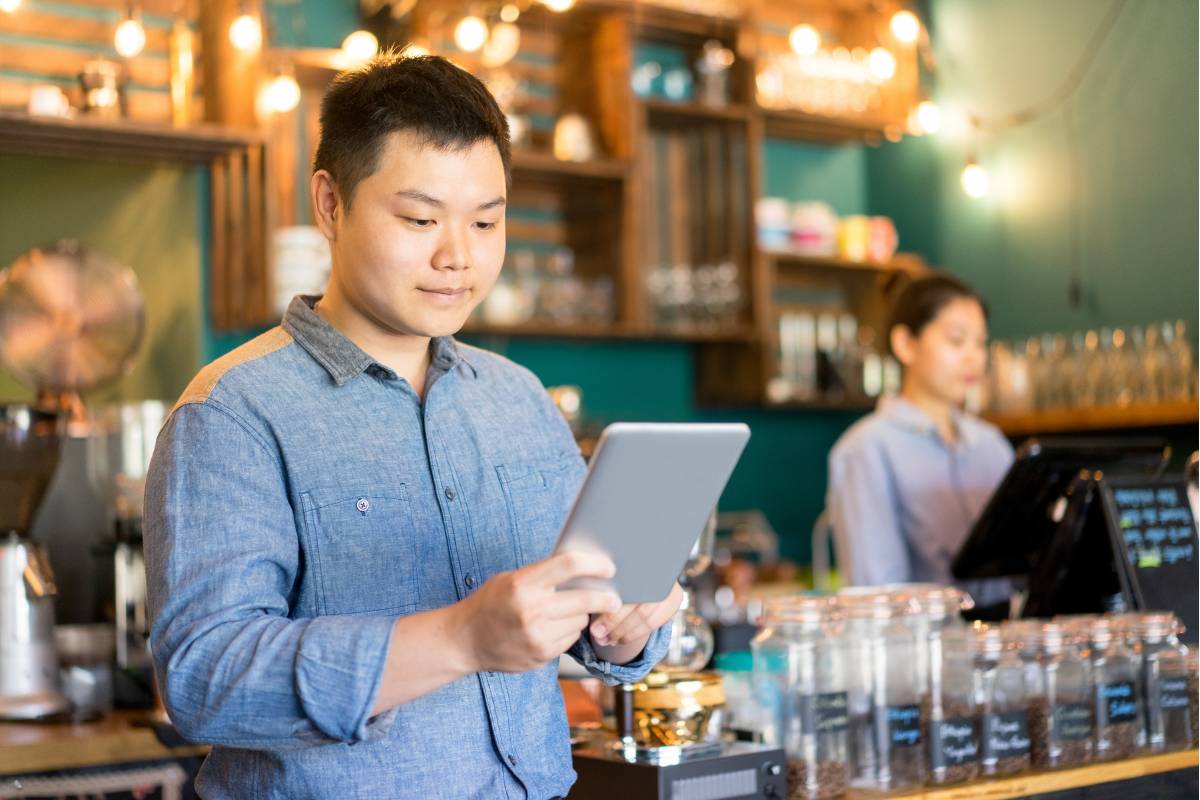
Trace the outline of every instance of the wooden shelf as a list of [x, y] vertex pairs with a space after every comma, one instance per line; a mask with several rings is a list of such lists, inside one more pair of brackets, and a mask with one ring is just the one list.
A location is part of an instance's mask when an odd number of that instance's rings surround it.
[[644, 98], [637, 101], [651, 119], [672, 119], [697, 122], [735, 122], [744, 123], [749, 120], [751, 112], [748, 107], [735, 104], [724, 106], [712, 106], [694, 102], [674, 101], [656, 98]]
[[163, 745], [149, 725], [149, 712], [116, 711], [95, 722], [79, 723], [0, 723], [0, 774], [23, 774], [199, 755], [209, 751], [206, 746], [188, 744], [173, 749]]
[[830, 117], [793, 110], [758, 108], [764, 127], [764, 136], [772, 138], [797, 139], [827, 143], [838, 143], [854, 141], [866, 141], [877, 144], [883, 137], [882, 127], [863, 120]]
[[[884, 795], [889, 798], [903, 798], [907, 800], [1008, 800], [1012, 798], [1021, 798], [1133, 779], [1179, 770], [1195, 770], [1200, 762], [1197, 749], [1175, 753], [1144, 757], [1059, 771], [1034, 773], [1008, 778], [980, 781], [944, 788], [928, 788], [912, 792]], [[851, 800], [879, 799], [880, 795], [852, 791], [846, 796]]]
[[1123, 407], [1107, 407], [1049, 410], [1037, 412], [1004, 414], [987, 413], [983, 416], [1001, 429], [1006, 435], [1015, 436], [1045, 433], [1059, 433], [1160, 427], [1178, 425], [1195, 425], [1198, 420], [1197, 402], [1193, 400], [1151, 405], [1134, 405]]
[[777, 267], [788, 268], [815, 269], [860, 270], [881, 272], [896, 271], [918, 272], [927, 268], [918, 257], [902, 255], [888, 262], [879, 262], [859, 261], [830, 256], [809, 256], [785, 250], [771, 249], [764, 249], [763, 254], [774, 262]]
[[628, 172], [628, 165], [623, 161], [612, 159], [597, 159], [579, 162], [559, 160], [549, 153], [514, 149], [512, 153], [512, 167], [514, 172], [552, 177], [601, 179], [606, 180], [623, 180]]
[[38, 117], [19, 112], [0, 111], [0, 150], [14, 153], [110, 160], [208, 163], [217, 157], [261, 143], [263, 138], [255, 131], [246, 131], [211, 125], [198, 125], [183, 127], [121, 119], [106, 119], [84, 116], [70, 118]]

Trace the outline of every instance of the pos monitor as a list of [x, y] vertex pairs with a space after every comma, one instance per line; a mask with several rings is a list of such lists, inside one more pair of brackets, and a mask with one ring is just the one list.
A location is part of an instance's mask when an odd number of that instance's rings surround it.
[[1027, 440], [1019, 449], [1012, 467], [990, 500], [952, 564], [952, 573], [957, 580], [1026, 575], [1028, 593], [1022, 616], [1049, 616], [1061, 613], [1098, 612], [1112, 607], [1112, 597], [1124, 597], [1126, 607], [1137, 607], [1121, 576], [1128, 573], [1122, 566], [1105, 518], [1099, 485], [1104, 477], [1155, 478], [1164, 470], [1171, 451], [1161, 439], [1152, 438], [1047, 438]]

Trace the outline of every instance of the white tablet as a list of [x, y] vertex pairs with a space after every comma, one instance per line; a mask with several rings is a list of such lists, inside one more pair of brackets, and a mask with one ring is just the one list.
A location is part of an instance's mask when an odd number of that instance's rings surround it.
[[616, 564], [616, 576], [609, 581], [580, 578], [559, 588], [596, 587], [614, 589], [625, 603], [659, 602], [667, 597], [716, 504], [751, 434], [747, 425], [739, 423], [615, 423], [603, 430], [582, 485], [554, 550], [603, 552]]

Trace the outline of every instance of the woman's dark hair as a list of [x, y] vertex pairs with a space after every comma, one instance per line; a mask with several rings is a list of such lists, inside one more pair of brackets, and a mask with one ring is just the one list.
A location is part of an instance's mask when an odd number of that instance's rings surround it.
[[337, 75], [322, 101], [320, 119], [321, 132], [312, 170], [326, 170], [332, 177], [345, 208], [348, 212], [358, 183], [377, 171], [379, 157], [388, 136], [399, 131], [415, 134], [423, 143], [441, 149], [454, 150], [469, 147], [482, 140], [492, 141], [499, 151], [507, 180], [510, 175], [510, 141], [507, 119], [486, 87], [475, 77], [439, 56], [406, 57], [393, 52], [378, 57], [364, 67]]
[[965, 283], [945, 273], [933, 273], [909, 281], [901, 287], [891, 307], [885, 340], [890, 344], [891, 331], [897, 326], [904, 326], [915, 336], [919, 336], [924, 328], [938, 316], [945, 306], [957, 299], [968, 299], [979, 303], [986, 320], [989, 309], [981, 296]]

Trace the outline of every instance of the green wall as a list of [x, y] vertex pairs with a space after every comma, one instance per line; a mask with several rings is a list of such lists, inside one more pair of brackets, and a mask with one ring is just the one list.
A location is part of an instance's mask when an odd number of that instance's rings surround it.
[[[1002, 337], [1181, 318], [1196, 331], [1198, 283], [1197, 206], [1197, 4], [1192, 0], [1127, 2], [1070, 104], [1026, 125], [971, 139], [949, 133], [866, 151], [871, 211], [896, 217], [902, 242], [968, 279], [991, 301], [994, 333]], [[1013, 0], [985, 4], [972, 0], [930, 0], [931, 24], [937, 55], [936, 96], [944, 109], [956, 105], [984, 118], [996, 118], [1050, 97], [1078, 62], [1111, 6], [1107, 0]], [[968, 200], [959, 187], [959, 173], [970, 149], [990, 173], [994, 191], [983, 201]], [[1072, 220], [1077, 220], [1084, 293], [1077, 309], [1068, 305]], [[1079, 177], [1077, 195], [1072, 192], [1072, 163]]]

